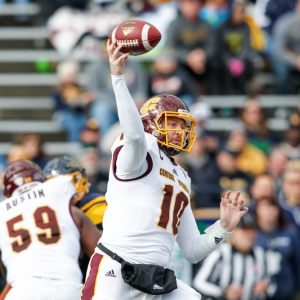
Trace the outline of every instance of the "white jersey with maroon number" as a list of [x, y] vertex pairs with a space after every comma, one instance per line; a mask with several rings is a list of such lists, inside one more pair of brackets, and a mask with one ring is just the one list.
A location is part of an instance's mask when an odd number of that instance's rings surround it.
[[[148, 168], [145, 173], [134, 179], [121, 180], [116, 173], [116, 162], [118, 155], [124, 144], [122, 137], [118, 138], [112, 148], [113, 156], [109, 178], [108, 189], [106, 195], [106, 199], [108, 206], [104, 216], [103, 225], [104, 231], [100, 241], [108, 248], [129, 262], [136, 263], [154, 264], [167, 267], [174, 245], [180, 222], [180, 218], [185, 209], [190, 209], [189, 197], [190, 189], [190, 179], [185, 171], [178, 165], [170, 160], [158, 147], [157, 138], [145, 132], [147, 143], [147, 147], [148, 151], [146, 159], [148, 164]], [[102, 253], [97, 248], [97, 252]]]
[[71, 180], [71, 176], [59, 176], [38, 185], [27, 192], [20, 195], [13, 196], [0, 203], [0, 246], [2, 254], [2, 260], [7, 269], [7, 282], [11, 283], [25, 278], [38, 277], [62, 280], [81, 282], [81, 274], [78, 264], [78, 259], [80, 251], [80, 235], [71, 215], [70, 210], [70, 201], [75, 192]]

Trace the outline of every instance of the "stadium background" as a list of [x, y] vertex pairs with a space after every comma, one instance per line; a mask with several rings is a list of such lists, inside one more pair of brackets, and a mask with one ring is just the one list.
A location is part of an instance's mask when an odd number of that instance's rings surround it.
[[[79, 157], [88, 167], [96, 161], [98, 169], [91, 174], [98, 190], [105, 191], [109, 158], [108, 150], [114, 136], [119, 133], [117, 126], [113, 126], [106, 136], [101, 136], [95, 152], [88, 150], [89, 142], [79, 140], [74, 142], [69, 139], [67, 134], [53, 116], [54, 111], [53, 92], [59, 82], [57, 67], [63, 61], [76, 61], [80, 67], [78, 83], [83, 90], [87, 87], [88, 76], [85, 67], [96, 61], [100, 53], [101, 45], [112, 28], [118, 24], [118, 20], [126, 19], [128, 16], [143, 19], [152, 23], [161, 30], [163, 38], [159, 46], [149, 54], [134, 58], [147, 73], [154, 62], [163, 52], [165, 36], [168, 26], [178, 13], [178, 1], [159, 0], [131, 1], [96, 0], [84, 1], [77, 0], [35, 1], [24, 1], [0, 1], [0, 160], [2, 170], [9, 161], [26, 158], [35, 159], [42, 164], [44, 160], [64, 154], [75, 158]], [[281, 140], [285, 141], [285, 133], [291, 126], [291, 115], [299, 114], [300, 104], [298, 92], [300, 84], [298, 72], [294, 72], [288, 93], [284, 95], [276, 94], [276, 81], [267, 49], [254, 50], [259, 54], [259, 66], [256, 71], [254, 83], [255, 96], [264, 112], [268, 126], [279, 135]], [[229, 133], [234, 127], [240, 116], [239, 112], [244, 106], [245, 101], [249, 98], [249, 94], [213, 95], [204, 92], [196, 96], [196, 101], [207, 104], [210, 112], [205, 124], [205, 129], [217, 135], [225, 143]], [[55, 47], [63, 40], [53, 41], [53, 29], [49, 24], [53, 15], [66, 6], [78, 11], [82, 14], [88, 16], [96, 23], [96, 29], [87, 33], [78, 31], [76, 27], [72, 29], [74, 34], [70, 40], [64, 40], [71, 45], [65, 48]], [[200, 232], [218, 218], [218, 209], [203, 209], [195, 204], [195, 214]], [[36, 141], [34, 153], [32, 157], [21, 147], [26, 134], [33, 134]], [[107, 13], [115, 4], [118, 17], [111, 24], [107, 25]], [[82, 128], [96, 132], [100, 124], [88, 122]], [[248, 1], [248, 16], [254, 18], [253, 9], [258, 1]], [[72, 18], [63, 28], [67, 37], [68, 31], [67, 26], [72, 27]], [[232, 1], [216, 1], [227, 7]], [[261, 38], [263, 43], [267, 43], [267, 34]], [[263, 27], [259, 34], [264, 34]]]

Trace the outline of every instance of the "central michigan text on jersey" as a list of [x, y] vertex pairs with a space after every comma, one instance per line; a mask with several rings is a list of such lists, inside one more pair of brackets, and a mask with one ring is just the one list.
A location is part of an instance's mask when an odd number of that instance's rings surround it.
[[173, 250], [175, 239], [178, 233], [178, 228], [181, 218], [186, 218], [184, 214], [185, 208], [190, 205], [189, 201], [190, 179], [184, 170], [172, 160], [171, 160], [158, 148], [157, 138], [145, 132], [147, 143], [148, 153], [146, 158], [148, 167], [144, 173], [137, 177], [129, 180], [123, 180], [116, 175], [116, 162], [118, 155], [124, 143], [124, 139], [118, 139], [113, 146], [113, 158], [110, 172], [112, 173], [108, 184], [108, 191], [106, 195], [108, 206], [104, 216], [103, 225], [105, 228], [101, 239], [101, 243], [109, 245], [111, 250], [117, 253], [126, 260], [137, 263], [155, 263], [165, 267], [168, 266], [170, 256]]

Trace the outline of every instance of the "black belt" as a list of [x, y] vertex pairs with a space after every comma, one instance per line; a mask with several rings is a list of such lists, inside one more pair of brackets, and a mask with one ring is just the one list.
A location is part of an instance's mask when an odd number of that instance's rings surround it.
[[99, 249], [109, 256], [114, 260], [115, 260], [121, 264], [124, 262], [125, 262], [124, 259], [119, 256], [115, 253], [111, 251], [102, 244], [100, 242], [97, 246]]
[[145, 293], [153, 295], [160, 295], [168, 293], [172, 291], [177, 288], [177, 283], [176, 278], [173, 271], [156, 265], [138, 264], [132, 264], [126, 261], [115, 253], [111, 251], [104, 246], [100, 242], [97, 246], [98, 248], [110, 257], [121, 264], [121, 274], [123, 279], [125, 283], [138, 290]]

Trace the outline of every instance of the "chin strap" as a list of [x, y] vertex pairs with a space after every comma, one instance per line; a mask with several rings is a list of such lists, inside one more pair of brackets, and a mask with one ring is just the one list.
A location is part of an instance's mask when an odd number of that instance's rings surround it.
[[180, 152], [181, 151], [170, 147], [164, 146], [166, 145], [161, 145], [159, 144], [160, 149], [169, 157], [171, 156], [175, 156], [179, 154]]

